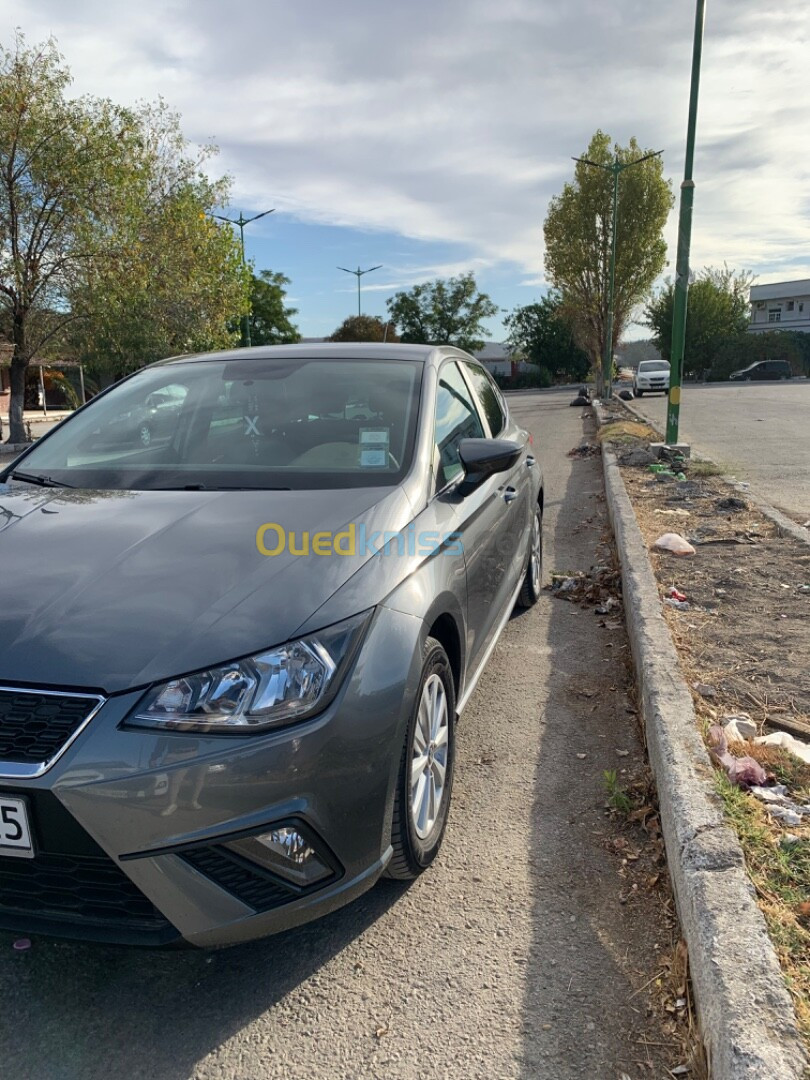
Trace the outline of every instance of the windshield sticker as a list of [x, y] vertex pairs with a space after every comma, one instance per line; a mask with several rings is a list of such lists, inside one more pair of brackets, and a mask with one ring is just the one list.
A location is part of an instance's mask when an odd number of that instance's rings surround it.
[[361, 428], [359, 434], [359, 438], [361, 446], [368, 447], [388, 447], [390, 442], [390, 429], [386, 428]]
[[363, 448], [360, 454], [360, 466], [366, 468], [378, 468], [387, 466], [388, 453], [386, 449], [382, 448], [377, 448], [369, 449]]

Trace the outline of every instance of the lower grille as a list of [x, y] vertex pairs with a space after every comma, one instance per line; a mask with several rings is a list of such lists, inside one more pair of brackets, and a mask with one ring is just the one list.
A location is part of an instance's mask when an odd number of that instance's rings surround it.
[[0, 928], [23, 933], [33, 933], [125, 944], [163, 945], [179, 937], [177, 930], [90, 837], [50, 792], [29, 792], [29, 802], [33, 828], [39, 844], [34, 858], [0, 858]]
[[96, 696], [5, 688], [0, 688], [0, 762], [38, 766], [43, 766], [54, 758], [103, 700]]
[[30, 913], [45, 916], [105, 923], [123, 921], [131, 925], [148, 927], [166, 922], [151, 903], [109, 858], [39, 853], [32, 859], [3, 859], [0, 863], [0, 911]]
[[[190, 849], [182, 853], [182, 857], [188, 864], [255, 911], [260, 912], [270, 910], [296, 899], [308, 891], [287, 884], [273, 874], [249, 860], [220, 846], [210, 846]], [[322, 887], [327, 881], [318, 881], [317, 888]]]

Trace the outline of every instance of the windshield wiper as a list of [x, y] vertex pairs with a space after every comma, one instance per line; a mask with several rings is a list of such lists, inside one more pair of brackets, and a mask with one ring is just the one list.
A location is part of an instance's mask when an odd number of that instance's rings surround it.
[[14, 471], [9, 475], [14, 479], [44, 487], [57, 487], [72, 488], [72, 485], [62, 481], [59, 481], [47, 476], [37, 475], [19, 471]]

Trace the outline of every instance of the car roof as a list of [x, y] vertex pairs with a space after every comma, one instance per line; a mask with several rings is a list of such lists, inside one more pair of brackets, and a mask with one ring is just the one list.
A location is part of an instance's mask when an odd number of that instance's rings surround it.
[[193, 362], [218, 362], [235, 360], [292, 359], [343, 360], [355, 359], [406, 360], [427, 363], [438, 363], [447, 355], [473, 359], [469, 354], [453, 346], [443, 345], [388, 343], [323, 343], [246, 347], [213, 352], [180, 355], [159, 361], [154, 366]]

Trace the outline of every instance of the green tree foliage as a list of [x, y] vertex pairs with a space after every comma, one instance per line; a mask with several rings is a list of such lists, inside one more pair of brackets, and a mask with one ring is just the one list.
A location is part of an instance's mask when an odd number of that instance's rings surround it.
[[[270, 345], [296, 343], [300, 340], [300, 331], [292, 321], [299, 309], [285, 306], [286, 288], [290, 283], [290, 279], [280, 272], [265, 270], [258, 275], [252, 275], [250, 299], [250, 331], [252, 345]], [[234, 332], [238, 331], [238, 324], [233, 324]]]
[[794, 375], [810, 374], [810, 341], [805, 340], [810, 336], [801, 332], [774, 331], [759, 333], [741, 333], [725, 338], [715, 353], [708, 377], [712, 380], [724, 380], [733, 372], [758, 361], [769, 360], [785, 360], [790, 364]]
[[580, 381], [587, 376], [590, 367], [588, 355], [577, 345], [571, 323], [564, 313], [561, 295], [552, 292], [536, 303], [517, 308], [507, 317], [508, 343], [512, 351], [520, 354], [526, 361], [545, 368], [553, 378], [560, 380]]
[[247, 309], [250, 276], [242, 264], [240, 246], [230, 225], [213, 220], [211, 212], [228, 201], [228, 180], [211, 181], [202, 168], [217, 151], [211, 146], [192, 150], [181, 132], [179, 118], [162, 103], [142, 107], [133, 117], [139, 136], [138, 198], [107, 223], [119, 241], [112, 257], [95, 260], [68, 293], [69, 306], [77, 318], [66, 341], [71, 353], [86, 364], [91, 373], [121, 375], [167, 355], [226, 347], [238, 341], [238, 329], [231, 325], [231, 318]]
[[335, 342], [399, 342], [400, 338], [395, 331], [394, 322], [386, 322], [377, 316], [361, 315], [348, 317], [330, 336], [327, 340]]
[[[745, 332], [749, 319], [749, 291], [754, 276], [747, 272], [738, 273], [725, 267], [721, 269], [707, 267], [689, 287], [684, 358], [684, 373], [697, 375], [711, 368], [719, 349], [728, 338], [734, 338]], [[670, 361], [675, 284], [668, 282], [650, 299], [645, 308], [643, 322], [652, 332], [652, 340], [665, 360]]]
[[[577, 162], [573, 182], [566, 183], [561, 194], [552, 198], [544, 225], [546, 273], [550, 282], [559, 291], [579, 343], [589, 357], [593, 367], [599, 370], [607, 333], [609, 266], [611, 245], [613, 176], [609, 171]], [[610, 348], [615, 349], [634, 309], [643, 301], [665, 264], [666, 246], [662, 233], [674, 201], [670, 182], [664, 179], [661, 158], [655, 157], [624, 171], [619, 178], [618, 222], [613, 337]], [[598, 130], [583, 157], [599, 164], [610, 165], [616, 157], [621, 162], [637, 161], [647, 153], [633, 138], [627, 147], [611, 146], [610, 137]]]
[[31, 48], [19, 34], [10, 49], [0, 46], [0, 301], [13, 345], [9, 423], [11, 441], [24, 441], [23, 408], [26, 369], [33, 358], [42, 359], [67, 346], [92, 361], [107, 357], [122, 370], [169, 352], [226, 340], [225, 318], [245, 307], [248, 290], [232, 231], [205, 220], [205, 211], [226, 201], [227, 183], [209, 181], [201, 168], [212, 148], [190, 157], [176, 117], [161, 104], [126, 110], [99, 98], [69, 98], [70, 74], [53, 41]]
[[497, 314], [498, 308], [488, 295], [478, 291], [474, 275], [470, 273], [418, 285], [406, 292], [400, 292], [386, 302], [391, 319], [400, 329], [402, 341], [407, 343], [448, 344], [473, 352], [483, 349], [486, 338], [491, 336], [482, 325], [484, 320]]

